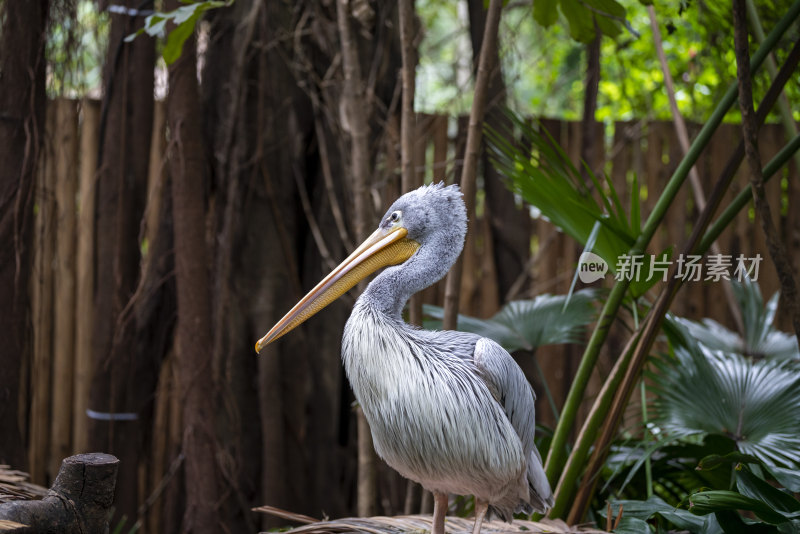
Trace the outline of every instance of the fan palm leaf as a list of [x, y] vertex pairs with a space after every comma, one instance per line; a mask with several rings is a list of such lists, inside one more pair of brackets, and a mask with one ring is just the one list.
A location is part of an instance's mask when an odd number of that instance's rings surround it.
[[765, 305], [758, 285], [746, 278], [742, 282], [730, 281], [742, 315], [744, 329], [743, 336], [731, 331], [712, 319], [706, 318], [699, 322], [681, 318], [674, 319], [688, 330], [690, 334], [706, 347], [710, 349], [760, 358], [800, 359], [796, 337], [777, 330], [773, 325], [778, 305], [778, 293], [775, 293]]
[[768, 359], [754, 361], [735, 353], [712, 349], [699, 342], [681, 322], [670, 317], [665, 327], [674, 354], [661, 357], [657, 364], [659, 373], [653, 375], [657, 424], [670, 435], [677, 437], [714, 434], [725, 436], [734, 441], [738, 450], [756, 457], [768, 465], [795, 467], [800, 465], [800, 383], [800, 367], [793, 361]]
[[[459, 314], [457, 326], [458, 330], [475, 333], [492, 339], [510, 352], [522, 349], [532, 351], [543, 345], [576, 342], [583, 332], [585, 326], [594, 320], [596, 313], [595, 307], [598, 291], [591, 289], [583, 289], [570, 296], [542, 294], [531, 300], [512, 301], [503, 307], [499, 312], [489, 319], [481, 319]], [[423, 311], [430, 319], [425, 321], [424, 327], [434, 329], [441, 328], [441, 323], [444, 313], [441, 307], [425, 305]]]

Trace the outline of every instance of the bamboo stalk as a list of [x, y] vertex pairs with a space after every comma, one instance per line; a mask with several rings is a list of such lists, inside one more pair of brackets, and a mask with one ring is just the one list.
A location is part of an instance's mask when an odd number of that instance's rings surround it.
[[[342, 99], [347, 119], [344, 125], [350, 136], [351, 142], [350, 153], [353, 184], [355, 234], [359, 242], [367, 236], [367, 222], [370, 212], [369, 208], [368, 187], [370, 168], [368, 138], [369, 133], [368, 114], [369, 106], [361, 73], [357, 47], [351, 26], [351, 14], [348, 0], [337, 0], [337, 24], [341, 41], [344, 78], [344, 91]], [[376, 510], [377, 472], [376, 468], [377, 456], [374, 450], [368, 425], [363, 414], [359, 409], [357, 417], [358, 423], [358, 512], [360, 516], [372, 516]], [[359, 290], [363, 290], [364, 282], [358, 285]]]
[[[472, 220], [474, 216], [477, 168], [482, 138], [482, 128], [487, 102], [487, 91], [492, 68], [492, 57], [496, 57], [497, 37], [503, 4], [501, 0], [490, 0], [476, 77], [473, 104], [470, 115], [464, 159], [464, 165], [462, 170], [460, 184], [467, 209], [468, 220]], [[447, 277], [445, 299], [445, 313], [442, 328], [452, 330], [456, 328], [463, 267], [463, 254], [456, 262]]]
[[[46, 485], [50, 479], [47, 464], [49, 446], [51, 413], [51, 403], [50, 399], [53, 345], [52, 333], [53, 329], [53, 273], [52, 268], [55, 227], [53, 185], [54, 164], [52, 154], [52, 142], [43, 151], [44, 162], [40, 165], [35, 184], [35, 197], [38, 209], [35, 217], [32, 287], [33, 357], [31, 369], [31, 389], [32, 395], [29, 416], [31, 420], [28, 456], [31, 481], [38, 484]], [[52, 106], [48, 106], [46, 121], [46, 131], [54, 132], [55, 112]]]
[[86, 415], [86, 411], [89, 405], [89, 393], [91, 384], [92, 362], [91, 346], [94, 275], [94, 263], [93, 259], [94, 245], [95, 193], [95, 163], [97, 159], [100, 112], [99, 102], [86, 99], [82, 103], [82, 116], [79, 173], [76, 272], [76, 309], [73, 407], [73, 452], [78, 453], [88, 452], [89, 421]]
[[69, 456], [72, 448], [72, 426], [73, 375], [75, 351], [76, 287], [75, 273], [76, 261], [76, 198], [78, 186], [78, 125], [77, 102], [60, 98], [54, 104], [56, 109], [55, 164], [55, 211], [57, 224], [55, 233], [56, 245], [54, 291], [54, 334], [52, 404], [52, 419], [50, 453], [50, 473], [57, 473], [62, 459]]
[[[417, 182], [415, 170], [415, 154], [417, 122], [414, 110], [415, 84], [415, 71], [417, 60], [417, 52], [414, 46], [413, 28], [414, 24], [414, 0], [400, 0], [398, 9], [399, 13], [402, 64], [401, 75], [402, 84], [400, 140], [401, 154], [401, 187], [403, 194], [417, 187]], [[422, 294], [412, 296], [409, 302], [409, 322], [416, 325], [422, 325]]]
[[[752, 192], [748, 189], [743, 189], [710, 227], [706, 232], [697, 247], [697, 254], [703, 254], [708, 250], [710, 245], [752, 199]], [[800, 152], [800, 135], [797, 135], [779, 152], [767, 164], [763, 170], [765, 182], [776, 175], [777, 171], [791, 159], [795, 153]]]
[[[798, 132], [788, 100], [785, 92], [782, 92], [776, 104], [780, 113], [781, 123], [788, 138], [790, 139], [796, 136]], [[746, 0], [748, 20], [757, 43], [761, 43], [765, 40], [765, 36], [754, 0]], [[770, 54], [766, 60], [766, 67], [771, 79], [775, 79], [778, 74], [778, 70], [774, 54]], [[800, 169], [800, 152], [793, 155], [797, 168]]]

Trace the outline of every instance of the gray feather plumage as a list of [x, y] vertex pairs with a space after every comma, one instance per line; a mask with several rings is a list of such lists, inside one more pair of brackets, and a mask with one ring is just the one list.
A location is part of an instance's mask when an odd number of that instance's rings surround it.
[[394, 469], [430, 490], [443, 493], [472, 494], [490, 504], [493, 511], [507, 521], [515, 511], [546, 511], [554, 502], [534, 442], [535, 394], [511, 355], [493, 341], [473, 334], [452, 331], [432, 332], [411, 327], [402, 320], [401, 311], [410, 296], [443, 278], [462, 250], [466, 231], [466, 211], [458, 186], [424, 186], [399, 198], [388, 210], [380, 225], [402, 224], [408, 231], [408, 237], [421, 243], [417, 252], [402, 265], [387, 268], [376, 277], [357, 301], [344, 330], [342, 356], [347, 375], [370, 426], [376, 451]]

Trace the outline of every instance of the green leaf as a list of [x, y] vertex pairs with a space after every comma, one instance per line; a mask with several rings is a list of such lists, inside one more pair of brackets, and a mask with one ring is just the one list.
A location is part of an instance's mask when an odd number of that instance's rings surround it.
[[736, 354], [710, 350], [698, 341], [694, 335], [673, 317], [669, 316], [664, 324], [674, 355], [659, 357], [659, 380], [651, 387], [657, 398], [654, 403], [656, 423], [670, 435], [677, 437], [695, 434], [715, 434], [733, 439], [739, 452], [754, 456], [769, 466], [797, 467], [800, 463], [800, 389], [800, 367], [792, 361], [772, 360], [752, 361]]
[[562, 13], [568, 22], [570, 36], [574, 39], [580, 42], [587, 43], [591, 42], [595, 37], [595, 31], [592, 13], [577, 0], [561, 0], [560, 8]]
[[633, 517], [624, 514], [618, 526], [613, 532], [617, 534], [645, 534], [653, 532], [652, 527], [644, 520]]
[[713, 513], [726, 534], [776, 534], [778, 531], [775, 526], [762, 523], [753, 523], [755, 522], [746, 523], [736, 511], [732, 510], [721, 510]]
[[164, 61], [169, 65], [175, 62], [181, 55], [185, 41], [191, 36], [194, 30], [196, 23], [200, 16], [201, 12], [196, 11], [192, 16], [187, 19], [169, 33], [163, 52]]
[[791, 469], [775, 466], [769, 466], [769, 470], [773, 477], [784, 487], [795, 493], [800, 493], [800, 472], [796, 469]]
[[700, 460], [697, 469], [702, 470], [713, 470], [722, 467], [730, 467], [735, 464], [756, 463], [760, 463], [760, 461], [754, 456], [743, 454], [737, 451], [735, 451], [724, 455], [714, 454], [706, 456]]
[[[643, 522], [647, 521], [657, 516], [661, 516], [678, 528], [694, 532], [701, 532], [705, 534], [719, 534], [721, 531], [715, 521], [709, 521], [709, 518], [697, 515], [669, 504], [656, 495], [644, 501], [634, 500], [611, 500], [611, 510], [618, 510], [621, 504], [623, 511], [623, 521], [619, 524], [622, 528], [625, 518]], [[617, 529], [613, 532], [624, 532], [623, 530]], [[647, 532], [642, 529], [634, 532]], [[640, 528], [643, 523], [636, 523]]]
[[[544, 217], [585, 247], [598, 222], [602, 227], [591, 250], [606, 262], [611, 272], [615, 272], [618, 258], [629, 251], [639, 233], [638, 228], [633, 229], [613, 190], [610, 196], [606, 195], [597, 178], [589, 172], [593, 187], [589, 188], [565, 152], [541, 125], [532, 126], [509, 112], [510, 120], [520, 132], [522, 140], [519, 144], [512, 144], [509, 140], [514, 136], [501, 134], [490, 129], [486, 132], [492, 156], [492, 162], [499, 172], [509, 179], [509, 187], [527, 202], [539, 209]], [[531, 146], [527, 150], [520, 146]]]
[[178, 8], [170, 13], [174, 23], [179, 26], [197, 14], [205, 10], [205, 3], [193, 3]]
[[554, 23], [555, 23], [558, 17], [558, 12], [557, 10], [558, 0], [535, 0], [533, 3], [533, 17], [540, 25], [546, 28], [550, 27]]
[[148, 35], [153, 36], [158, 36], [164, 29], [166, 25], [168, 19], [164, 17], [157, 14], [154, 14], [146, 18], [144, 30]]
[[139, 35], [145, 32], [145, 28], [142, 28], [128, 35], [124, 38], [124, 42], [131, 42]]
[[788, 522], [778, 525], [778, 532], [781, 534], [797, 534], [800, 530], [800, 520], [795, 519]]
[[[597, 290], [585, 289], [574, 293], [569, 301], [565, 306], [566, 297], [543, 294], [532, 300], [512, 301], [506, 305], [492, 318], [484, 320], [462, 315], [458, 316], [457, 328], [462, 331], [471, 332], [494, 340], [510, 352], [521, 349], [534, 350], [543, 345], [575, 342], [583, 331], [583, 327], [593, 321], [596, 313], [594, 303], [597, 297]], [[425, 327], [433, 329], [440, 328], [444, 313], [442, 308], [425, 304], [423, 310], [425, 315], [437, 321], [425, 321]]]
[[592, 9], [595, 13], [607, 18], [610, 16], [619, 19], [624, 19], [626, 15], [626, 11], [624, 7], [615, 0], [583, 0], [584, 3]]
[[764, 480], [756, 476], [748, 468], [744, 468], [737, 472], [737, 488], [743, 495], [763, 502], [789, 519], [800, 518], [800, 502], [791, 495], [773, 486]]
[[711, 490], [695, 493], [689, 496], [689, 510], [693, 513], [700, 515], [724, 511], [748, 510], [756, 514], [759, 518], [772, 524], [778, 524], [787, 521], [786, 517], [776, 511], [767, 504], [759, 500], [745, 496], [737, 492], [724, 490]]

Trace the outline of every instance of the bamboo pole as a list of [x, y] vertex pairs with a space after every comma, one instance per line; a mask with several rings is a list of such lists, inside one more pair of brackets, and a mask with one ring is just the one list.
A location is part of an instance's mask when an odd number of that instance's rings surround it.
[[[369, 146], [369, 128], [368, 119], [370, 106], [366, 95], [360, 67], [357, 44], [351, 26], [351, 14], [348, 0], [337, 0], [337, 24], [340, 36], [342, 52], [342, 67], [344, 75], [344, 84], [342, 100], [347, 120], [343, 125], [349, 134], [351, 142], [350, 159], [353, 180], [354, 216], [355, 235], [359, 242], [367, 237], [367, 220], [369, 216], [369, 183], [370, 169]], [[377, 511], [377, 472], [375, 468], [377, 460], [368, 426], [362, 412], [358, 409], [358, 492], [357, 507], [359, 516], [371, 516]], [[362, 291], [364, 287], [363, 281], [358, 287]]]
[[[781, 123], [788, 140], [797, 136], [798, 131], [785, 90], [781, 94], [776, 104], [780, 113]], [[765, 36], [763, 28], [754, 0], [746, 0], [747, 18], [752, 30], [752, 34], [755, 38], [756, 42], [760, 44], [765, 40]], [[770, 79], [774, 80], [778, 74], [778, 68], [776, 63], [775, 54], [770, 54], [766, 60], [766, 66]], [[793, 157], [796, 165], [800, 170], [800, 153], [796, 153]]]
[[[46, 461], [49, 449], [51, 373], [53, 347], [52, 343], [53, 321], [52, 311], [53, 301], [53, 274], [52, 269], [54, 238], [53, 160], [51, 156], [52, 142], [43, 151], [44, 162], [40, 166], [35, 185], [35, 196], [37, 208], [35, 219], [34, 252], [33, 274], [31, 280], [33, 334], [33, 356], [31, 370], [31, 390], [32, 394], [30, 411], [29, 470], [32, 482], [44, 485], [49, 481]], [[55, 114], [52, 106], [48, 106], [46, 121], [46, 131], [54, 131]]]
[[100, 105], [98, 101], [85, 99], [82, 104], [81, 146], [80, 150], [77, 237], [76, 274], [76, 308], [73, 407], [73, 450], [77, 453], [88, 452], [89, 421], [86, 415], [89, 403], [92, 367], [92, 355], [91, 351], [94, 272], [93, 254], [94, 250], [95, 188], [97, 154], [99, 142]]
[[[467, 210], [468, 221], [474, 218], [477, 168], [480, 155], [483, 123], [487, 102], [488, 85], [492, 68], [490, 64], [492, 57], [496, 57], [497, 37], [503, 4], [502, 0], [490, 0], [476, 77], [473, 104], [470, 115], [464, 159], [464, 165], [462, 170], [460, 184]], [[463, 267], [463, 254], [456, 262], [447, 277], [445, 299], [445, 312], [443, 328], [452, 330], [456, 328]]]
[[[415, 152], [417, 133], [417, 117], [414, 111], [415, 85], [415, 71], [417, 60], [417, 52], [414, 46], [413, 28], [414, 24], [414, 0], [399, 0], [399, 16], [402, 64], [401, 75], [402, 85], [400, 143], [401, 149], [401, 187], [403, 194], [419, 186], [415, 170]], [[409, 319], [412, 324], [422, 325], [422, 294], [412, 296], [409, 302]]]
[[57, 473], [62, 459], [70, 455], [72, 447], [72, 425], [73, 375], [75, 350], [76, 290], [75, 270], [76, 264], [76, 199], [78, 188], [78, 117], [77, 102], [60, 98], [54, 103], [56, 110], [56, 134], [54, 138], [55, 166], [55, 207], [56, 223], [55, 236], [56, 244], [54, 290], [54, 333], [52, 403], [52, 419], [50, 453], [50, 473]]

